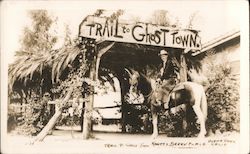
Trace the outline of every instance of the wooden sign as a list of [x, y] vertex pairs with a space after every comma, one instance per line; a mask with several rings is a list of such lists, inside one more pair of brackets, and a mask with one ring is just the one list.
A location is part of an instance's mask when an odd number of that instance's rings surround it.
[[79, 36], [84, 37], [96, 39], [103, 39], [111, 41], [142, 44], [147, 45], [160, 46], [165, 47], [180, 48], [184, 49], [188, 48], [196, 50], [201, 50], [201, 40], [199, 36], [197, 31], [193, 30], [182, 30], [161, 26], [145, 23], [138, 23], [134, 24], [124, 23], [119, 21], [119, 19], [112, 21], [109, 18], [101, 17], [88, 16], [80, 25], [79, 30]]

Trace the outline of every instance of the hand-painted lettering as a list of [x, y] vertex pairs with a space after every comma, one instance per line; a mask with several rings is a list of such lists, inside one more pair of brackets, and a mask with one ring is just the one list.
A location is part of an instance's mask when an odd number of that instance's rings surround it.
[[146, 23], [139, 23], [133, 24], [119, 23], [118, 19], [111, 22], [109, 18], [97, 17], [92, 17], [85, 24], [81, 24], [80, 31], [79, 35], [83, 37], [87, 37], [95, 39], [101, 37], [105, 37], [106, 40], [133, 43], [160, 46], [167, 47], [182, 48], [186, 48], [188, 47], [192, 49], [196, 49], [200, 50], [201, 44], [200, 38], [197, 31], [193, 30], [180, 30], [162, 26], [158, 26]]

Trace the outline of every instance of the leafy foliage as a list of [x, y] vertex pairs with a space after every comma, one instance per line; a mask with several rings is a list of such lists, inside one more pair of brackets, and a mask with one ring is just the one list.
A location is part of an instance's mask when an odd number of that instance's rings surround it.
[[[184, 117], [186, 114], [183, 108], [183, 106], [179, 106], [171, 109], [174, 111], [170, 111], [163, 109], [158, 109], [158, 127], [159, 133], [161, 133], [165, 134], [169, 137], [182, 137], [184, 136], [193, 137], [197, 135], [199, 131], [199, 125], [193, 121], [197, 119], [194, 114], [192, 110], [188, 111], [188, 114], [194, 119], [189, 119], [189, 124], [186, 131], [183, 128], [183, 121]], [[124, 107], [128, 112], [126, 124], [126, 132], [131, 133], [152, 133], [153, 129], [152, 122], [152, 117], [150, 113], [150, 110], [147, 105], [143, 104], [125, 104]]]
[[[25, 28], [23, 37], [21, 41], [22, 43], [22, 49], [16, 53], [16, 60], [9, 68], [9, 92], [15, 91], [19, 92], [23, 92], [22, 96], [24, 101], [21, 103], [26, 109], [19, 118], [17, 131], [27, 135], [34, 135], [40, 132], [42, 128], [46, 125], [52, 114], [47, 104], [48, 100], [46, 101], [43, 100], [43, 94], [48, 93], [53, 97], [49, 99], [62, 98], [68, 89], [70, 87], [74, 86], [75, 90], [75, 97], [80, 95], [82, 91], [76, 89], [81, 89], [82, 81], [79, 81], [79, 75], [81, 79], [85, 74], [88, 67], [85, 55], [88, 45], [81, 42], [77, 39], [73, 40], [70, 37], [70, 31], [66, 26], [66, 32], [63, 46], [61, 48], [54, 50], [53, 47], [56, 41], [56, 37], [50, 34], [50, 27], [55, 21], [49, 16], [47, 11], [43, 10], [39, 10], [35, 11], [31, 11], [30, 13], [32, 20], [32, 28]], [[57, 89], [61, 89], [58, 91], [51, 91], [51, 87], [56, 87], [56, 85], [62, 85]], [[15, 119], [20, 115], [14, 115]]]
[[50, 112], [50, 107], [47, 103], [50, 99], [50, 97], [46, 95], [45, 96], [41, 98], [34, 93], [32, 93], [32, 95], [26, 100], [28, 101], [26, 107], [25, 105], [25, 110], [19, 118], [18, 121], [19, 122], [18, 124], [19, 126], [16, 131], [21, 134], [30, 135], [35, 135], [41, 131], [43, 127], [47, 124], [49, 118], [51, 117]]
[[175, 115], [170, 112], [167, 112], [163, 111], [159, 112], [159, 132], [168, 134], [167, 135], [167, 136], [172, 137], [182, 136], [183, 135], [182, 121], [184, 117], [185, 114], [183, 110], [178, 111]]
[[150, 109], [148, 106], [148, 104], [144, 103], [144, 98], [142, 94], [141, 93], [137, 94], [133, 93], [127, 93], [124, 97], [125, 103], [124, 101], [123, 108], [127, 113], [126, 118], [126, 125], [125, 127], [127, 132], [132, 133], [151, 133], [152, 129], [152, 125], [150, 121], [151, 120], [152, 120], [150, 113]]
[[230, 67], [226, 65], [221, 65], [217, 66], [212, 66], [211, 70], [213, 70], [208, 78], [210, 84], [208, 88], [206, 93], [208, 102], [208, 119], [207, 121], [209, 129], [211, 129], [214, 131], [218, 130], [222, 132], [228, 131], [232, 131], [234, 130], [239, 131], [239, 123], [240, 119], [239, 110], [239, 83], [236, 79], [234, 75], [232, 73], [231, 67]]
[[56, 21], [55, 19], [51, 18], [47, 11], [43, 10], [34, 10], [29, 12], [29, 14], [32, 20], [32, 28], [25, 27], [24, 31], [24, 35], [22, 39], [21, 40], [22, 48], [21, 46], [21, 51], [27, 52], [31, 54], [38, 53], [38, 52], [41, 53], [50, 52], [53, 47], [57, 41], [57, 37], [52, 35], [50, 31], [49, 31], [53, 23], [57, 22]]
[[[21, 50], [17, 52], [16, 56], [17, 60], [9, 67], [9, 82], [10, 92], [14, 90], [20, 91], [24, 91], [25, 95], [23, 97], [28, 101], [22, 102], [30, 108], [30, 112], [24, 113], [20, 125], [20, 132], [35, 135], [45, 126], [46, 122], [38, 119], [44, 118], [48, 120], [49, 118], [40, 114], [36, 108], [43, 110], [43, 104], [39, 103], [42, 99], [41, 97], [45, 92], [49, 92], [54, 100], [63, 98], [69, 88], [74, 87], [74, 92], [72, 97], [72, 101], [63, 108], [65, 114], [70, 113], [70, 117], [72, 117], [72, 106], [80, 106], [79, 99], [83, 104], [83, 98], [93, 93], [89, 87], [90, 85], [94, 86], [98, 86], [101, 84], [93, 82], [85, 77], [86, 73], [88, 73], [90, 64], [94, 59], [96, 42], [91, 39], [76, 39], [72, 41], [68, 27], [66, 27], [66, 33], [63, 46], [58, 49], [54, 49], [57, 38], [50, 34], [50, 27], [56, 20], [51, 19], [46, 10], [37, 10], [30, 13], [32, 21], [32, 27], [30, 28], [26, 27], [24, 31], [24, 35], [21, 41], [22, 42], [22, 46]], [[112, 21], [122, 14], [122, 9], [112, 15]], [[77, 113], [75, 109], [73, 112], [74, 116], [77, 115], [78, 122], [74, 122], [79, 123], [81, 112]], [[98, 10], [95, 15], [98, 16], [102, 15], [104, 10]], [[37, 101], [31, 99], [36, 95], [38, 96]], [[106, 43], [100, 43], [99, 48], [103, 46]], [[66, 117], [61, 119], [66, 119], [69, 117], [65, 116]], [[25, 132], [21, 131], [23, 130], [28, 130]], [[29, 85], [27, 88], [26, 83]], [[89, 102], [86, 99], [85, 102]]]
[[[78, 50], [82, 51], [77, 55], [75, 59], [71, 64], [67, 65], [67, 69], [61, 71], [60, 78], [51, 86], [55, 87], [47, 91], [52, 95], [54, 99], [63, 99], [69, 89], [69, 88], [73, 87], [74, 92], [72, 98], [76, 98], [77, 100], [70, 103], [63, 107], [64, 112], [69, 115], [68, 113], [69, 111], [68, 109], [74, 106], [76, 107], [77, 102], [77, 107], [82, 104], [79, 103], [79, 98], [83, 98], [84, 89], [82, 87], [84, 80], [84, 76], [89, 67], [88, 67], [86, 58], [85, 57], [85, 50]], [[34, 89], [32, 89], [32, 94], [26, 96], [26, 112], [23, 113], [17, 131], [20, 133], [28, 135], [35, 135], [41, 131], [44, 126], [45, 126], [52, 115], [51, 109], [49, 105], [47, 104], [49, 100], [45, 100], [39, 96], [41, 92]], [[77, 115], [75, 111], [74, 114], [75, 119], [74, 123], [79, 123], [81, 113], [80, 111]], [[65, 116], [65, 119], [69, 118], [69, 116]], [[65, 123], [68, 123], [67, 119]], [[70, 114], [70, 119], [72, 117]]]
[[9, 84], [10, 91], [15, 81], [23, 80], [25, 84], [28, 80], [32, 80], [33, 76], [35, 72], [42, 74], [43, 70], [46, 66], [50, 65], [50, 60], [53, 58], [51, 52], [53, 52], [53, 48], [56, 43], [58, 38], [53, 33], [52, 35], [51, 31], [52, 24], [57, 21], [51, 17], [46, 10], [33, 10], [29, 12], [29, 14], [32, 20], [32, 27], [25, 27], [23, 31], [23, 35], [20, 41], [21, 43], [21, 47], [19, 51], [17, 51], [15, 57], [16, 59], [14, 63], [10, 65], [9, 70]]
[[67, 126], [71, 125], [80, 124], [81, 115], [82, 111], [83, 104], [79, 102], [79, 99], [83, 99], [85, 97], [84, 93], [86, 93], [85, 89], [82, 87], [84, 83], [84, 78], [85, 74], [88, 69], [88, 66], [85, 58], [81, 55], [78, 60], [80, 64], [78, 68], [70, 67], [71, 69], [68, 75], [65, 80], [59, 80], [55, 85], [54, 83], [54, 88], [51, 89], [51, 92], [55, 95], [59, 96], [61, 98], [66, 95], [67, 92], [70, 87], [74, 87], [73, 91], [74, 91], [72, 98], [73, 98], [72, 102], [71, 102], [67, 104], [63, 107], [63, 112], [62, 116], [57, 124], [60, 125], [67, 125]]
[[77, 57], [81, 52], [86, 52], [85, 48], [80, 45], [78, 38], [72, 41], [68, 27], [66, 27], [66, 32], [63, 46], [58, 49], [54, 49], [55, 43], [58, 38], [53, 34], [51, 34], [51, 26], [54, 21], [49, 15], [47, 11], [43, 10], [39, 10], [30, 12], [32, 19], [33, 23], [31, 28], [26, 27], [24, 31], [23, 37], [21, 38], [22, 46], [20, 50], [16, 52], [15, 58], [16, 58], [15, 62], [9, 66], [9, 87], [11, 92], [13, 86], [15, 82], [19, 82], [24, 83], [23, 86], [28, 82], [34, 84], [39, 84], [33, 82], [36, 80], [45, 80], [48, 82], [53, 82], [59, 79], [63, 72]]
[[153, 13], [151, 21], [153, 25], [154, 24], [164, 26], [171, 26], [171, 22], [169, 16], [169, 12], [165, 10], [155, 10], [157, 11], [153, 11], [155, 12]]

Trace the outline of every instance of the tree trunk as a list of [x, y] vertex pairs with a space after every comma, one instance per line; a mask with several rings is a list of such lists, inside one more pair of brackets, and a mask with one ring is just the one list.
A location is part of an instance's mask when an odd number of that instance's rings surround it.
[[180, 82], [186, 82], [187, 80], [187, 69], [186, 60], [184, 56], [184, 53], [181, 53], [180, 58]]
[[[87, 103], [82, 103], [81, 117], [80, 122], [81, 128], [81, 132], [83, 132], [83, 123], [84, 119], [85, 105]], [[84, 98], [86, 99], [86, 95]]]
[[32, 144], [33, 144], [37, 141], [43, 141], [43, 140], [47, 135], [50, 131], [55, 125], [58, 119], [61, 115], [62, 113], [62, 107], [67, 103], [70, 98], [71, 95], [73, 91], [73, 88], [71, 88], [68, 92], [66, 96], [62, 101], [59, 109], [57, 109], [55, 113], [52, 118], [51, 118], [47, 124], [42, 130], [35, 138], [31, 143]]
[[[184, 52], [182, 52], [180, 56], [180, 82], [186, 82], [187, 80], [187, 67], [186, 60], [184, 54]], [[185, 115], [182, 121], [182, 135], [187, 132], [187, 128], [188, 122], [187, 124], [187, 119], [186, 114], [187, 116], [187, 109], [186, 111], [187, 105], [185, 104], [184, 106], [180, 105], [179, 107], [174, 107], [178, 109], [178, 110], [182, 108], [183, 109], [185, 110]]]
[[[90, 137], [90, 133], [92, 129], [92, 122], [91, 120], [93, 108], [94, 96], [94, 87], [92, 86], [91, 85], [90, 90], [92, 93], [93, 91], [92, 95], [91, 93], [89, 97], [89, 102], [87, 103], [85, 103], [85, 108], [83, 122], [83, 129], [82, 136], [83, 134], [83, 139], [88, 139]], [[90, 76], [89, 76], [94, 82], [96, 78], [96, 56], [95, 56], [92, 62], [90, 70]]]

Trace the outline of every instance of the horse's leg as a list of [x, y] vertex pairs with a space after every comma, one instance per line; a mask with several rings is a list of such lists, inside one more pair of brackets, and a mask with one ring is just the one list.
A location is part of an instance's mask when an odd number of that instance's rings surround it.
[[183, 132], [183, 136], [186, 136], [188, 123], [187, 122], [187, 105], [184, 104], [182, 108], [183, 108], [184, 114], [182, 124]]
[[201, 106], [202, 112], [204, 116], [206, 122], [207, 116], [207, 109], [208, 111], [207, 106], [207, 100], [206, 95], [204, 89], [203, 90], [203, 91], [201, 99]]
[[194, 111], [197, 116], [200, 123], [200, 132], [198, 136], [199, 137], [204, 137], [206, 133], [205, 124], [205, 119], [203, 114], [199, 105], [201, 104], [195, 104], [193, 107]]
[[151, 137], [153, 138], [151, 139], [155, 139], [158, 135], [158, 116], [155, 108], [152, 104], [151, 108], [152, 116], [153, 131], [153, 133]]
[[200, 132], [198, 136], [199, 137], [204, 137], [206, 133], [205, 124], [205, 118], [201, 108], [203, 93], [204, 92], [203, 87], [197, 84], [191, 84], [189, 88], [191, 88], [191, 95], [193, 95], [194, 103], [192, 107], [200, 123]]

